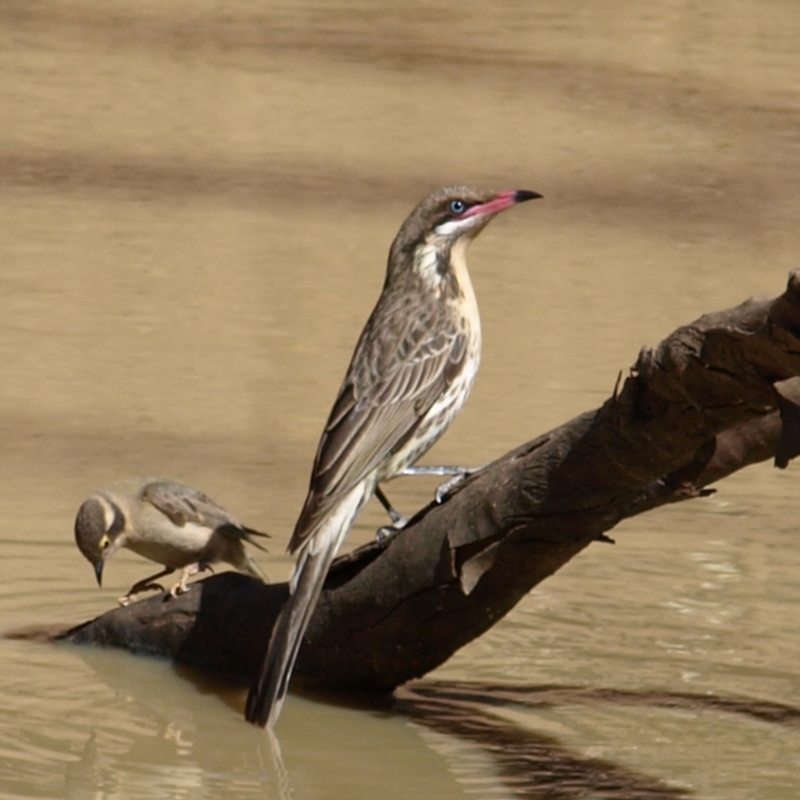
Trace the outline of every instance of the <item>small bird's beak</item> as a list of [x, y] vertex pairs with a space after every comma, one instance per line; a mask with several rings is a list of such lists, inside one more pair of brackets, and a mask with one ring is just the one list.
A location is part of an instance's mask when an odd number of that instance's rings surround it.
[[478, 215], [488, 216], [492, 216], [519, 203], [543, 197], [539, 193], [527, 190], [511, 190], [498, 193], [493, 199], [485, 203], [470, 207], [461, 218], [465, 218]]
[[94, 564], [94, 569], [98, 585], [98, 586], [102, 587], [102, 576], [104, 564], [104, 561], [100, 560]]

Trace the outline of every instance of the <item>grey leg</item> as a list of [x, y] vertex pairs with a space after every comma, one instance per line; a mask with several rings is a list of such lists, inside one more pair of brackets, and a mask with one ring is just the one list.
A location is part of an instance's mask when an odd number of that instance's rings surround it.
[[440, 465], [438, 466], [412, 466], [406, 467], [400, 475], [407, 476], [431, 475], [442, 476], [453, 476], [462, 475], [472, 471], [468, 468], [455, 466]]
[[485, 467], [470, 468], [462, 467], [441, 465], [443, 466], [415, 466], [407, 467], [401, 474], [405, 476], [431, 475], [444, 476], [452, 476], [449, 480], [445, 481], [436, 488], [434, 495], [437, 503], [442, 503], [455, 487], [457, 486], [469, 476], [478, 472]]
[[[483, 469], [483, 467], [471, 468], [442, 465], [440, 466], [409, 466], [400, 473], [401, 476], [415, 476], [424, 475], [451, 476], [448, 480], [438, 486], [434, 494], [436, 503], [442, 503], [451, 491], [469, 476]], [[377, 541], [384, 541], [392, 537], [407, 524], [408, 519], [394, 508], [380, 487], [376, 486], [375, 495], [386, 510], [392, 522], [392, 526], [383, 526], [377, 532]]]
[[399, 512], [393, 507], [385, 494], [378, 485], [376, 486], [375, 495], [387, 512], [391, 520], [392, 524], [388, 526], [383, 526], [377, 530], [377, 537], [378, 541], [385, 541], [393, 536], [406, 525], [408, 521], [406, 517]]
[[379, 486], [376, 486], [375, 491], [375, 495], [388, 514], [395, 528], [403, 528], [407, 523], [407, 518], [405, 517], [393, 507], [385, 494]]

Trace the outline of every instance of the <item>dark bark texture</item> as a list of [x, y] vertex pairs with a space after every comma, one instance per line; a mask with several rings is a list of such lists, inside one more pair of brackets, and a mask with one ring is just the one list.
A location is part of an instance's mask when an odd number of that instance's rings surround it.
[[[402, 683], [429, 672], [502, 618], [526, 593], [625, 518], [665, 504], [703, 495], [707, 486], [748, 464], [774, 457], [781, 467], [800, 451], [800, 421], [794, 377], [800, 375], [800, 272], [791, 274], [786, 292], [777, 298], [748, 301], [731, 310], [709, 314], [674, 332], [655, 349], [642, 349], [629, 375], [603, 405], [521, 446], [463, 482], [445, 502], [422, 509], [407, 528], [387, 543], [364, 546], [335, 562], [299, 654], [294, 676], [307, 687], [340, 692], [389, 692]], [[63, 635], [66, 641], [109, 645], [161, 656], [244, 680], [253, 678], [265, 649], [271, 627], [288, 590], [286, 584], [263, 585], [242, 575], [227, 573], [194, 584], [188, 593], [174, 600], [155, 597], [112, 611]]]

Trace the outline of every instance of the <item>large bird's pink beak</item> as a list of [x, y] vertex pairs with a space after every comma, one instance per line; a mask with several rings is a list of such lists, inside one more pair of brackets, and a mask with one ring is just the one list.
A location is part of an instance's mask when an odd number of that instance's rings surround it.
[[498, 193], [493, 199], [485, 203], [470, 207], [463, 215], [461, 219], [473, 216], [480, 215], [492, 216], [517, 204], [528, 200], [540, 198], [543, 196], [536, 192], [525, 190], [511, 190]]

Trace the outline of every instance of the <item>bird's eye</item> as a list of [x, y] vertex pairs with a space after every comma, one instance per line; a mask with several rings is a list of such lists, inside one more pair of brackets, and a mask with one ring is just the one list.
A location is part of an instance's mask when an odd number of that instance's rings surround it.
[[106, 550], [110, 546], [111, 542], [108, 536], [104, 535], [101, 539], [99, 543], [101, 549]]
[[459, 199], [455, 199], [451, 201], [449, 206], [450, 210], [453, 214], [460, 215], [464, 213], [467, 207], [465, 202]]

